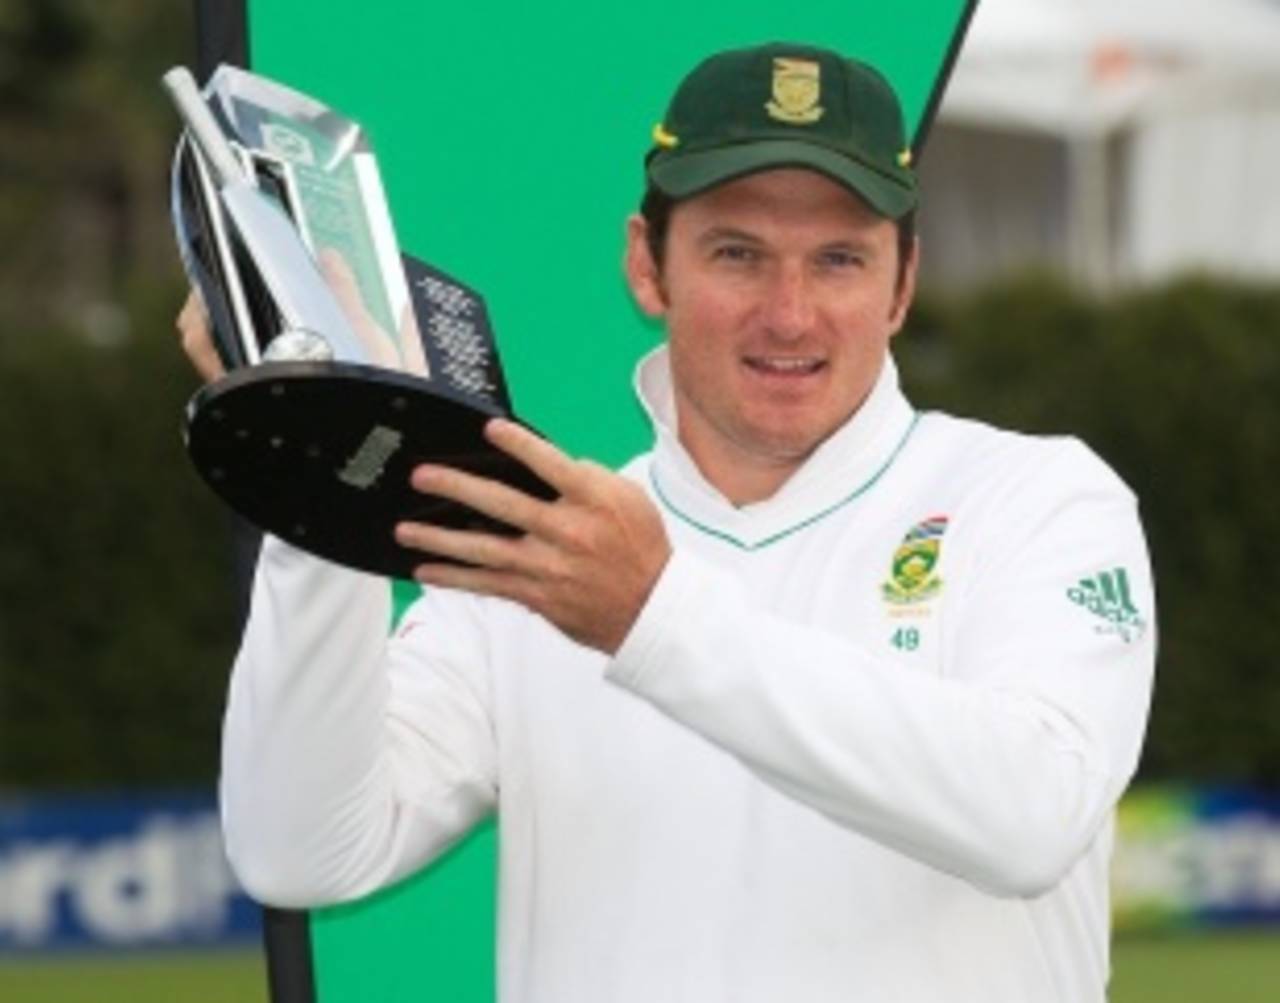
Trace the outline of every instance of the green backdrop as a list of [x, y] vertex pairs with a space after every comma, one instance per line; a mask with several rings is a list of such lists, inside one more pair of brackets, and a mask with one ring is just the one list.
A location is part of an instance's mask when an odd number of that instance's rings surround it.
[[[895, 81], [911, 124], [920, 125], [969, 0], [902, 0], [894, 5], [857, 0], [778, 3], [774, 0], [653, 0], [629, 8], [574, 2], [435, 4], [412, 0], [249, 0], [248, 17], [251, 68], [314, 94], [361, 121], [374, 139], [402, 247], [485, 292], [518, 413], [570, 451], [616, 465], [646, 445], [647, 433], [629, 388], [633, 362], [662, 336], [630, 306], [620, 271], [623, 221], [642, 195], [642, 157], [672, 89], [688, 67], [713, 50], [773, 40], [811, 40], [875, 62]], [[489, 825], [421, 875], [359, 904], [313, 913], [311, 920], [318, 996], [325, 1003], [482, 1002], [494, 996], [493, 952], [495, 828]]]

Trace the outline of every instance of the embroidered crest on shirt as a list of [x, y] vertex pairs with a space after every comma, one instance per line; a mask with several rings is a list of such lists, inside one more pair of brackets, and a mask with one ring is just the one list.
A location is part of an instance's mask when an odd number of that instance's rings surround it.
[[1118, 567], [1081, 578], [1077, 583], [1067, 589], [1066, 595], [1069, 600], [1100, 619], [1102, 623], [1095, 623], [1096, 633], [1118, 635], [1126, 644], [1140, 639], [1145, 631], [1146, 623], [1133, 601], [1126, 569]]
[[892, 556], [889, 575], [881, 587], [881, 595], [886, 602], [896, 607], [912, 607], [935, 598], [942, 591], [943, 581], [935, 572], [941, 553], [942, 539], [948, 525], [948, 516], [938, 515], [919, 522], [909, 530]]

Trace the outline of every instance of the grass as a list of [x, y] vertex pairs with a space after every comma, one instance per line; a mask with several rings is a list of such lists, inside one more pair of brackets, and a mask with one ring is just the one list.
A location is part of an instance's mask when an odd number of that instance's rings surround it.
[[1280, 999], [1280, 931], [1263, 932], [1202, 932], [1154, 937], [1130, 937], [1117, 940], [1114, 950], [1110, 1003], [1274, 1003]]
[[197, 1003], [267, 1003], [265, 964], [260, 950], [249, 949], [141, 954], [46, 955], [34, 960], [0, 957], [0, 1001], [7, 1003]]
[[[189, 999], [205, 1003], [266, 1003], [265, 968], [259, 951], [248, 950], [138, 955], [83, 955], [24, 960], [10, 957], [0, 961], [0, 999], [7, 1003], [180, 1003]], [[1238, 932], [1122, 938], [1115, 943], [1111, 1003], [1273, 1003], [1280, 998], [1280, 932]]]

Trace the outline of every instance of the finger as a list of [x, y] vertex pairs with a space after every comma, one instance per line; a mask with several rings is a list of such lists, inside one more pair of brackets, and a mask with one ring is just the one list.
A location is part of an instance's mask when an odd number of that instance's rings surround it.
[[199, 375], [209, 382], [223, 375], [224, 369], [213, 342], [210, 322], [202, 298], [193, 287], [176, 318], [176, 326], [180, 334], [182, 348]]
[[492, 444], [520, 462], [562, 494], [568, 496], [580, 496], [586, 489], [589, 482], [584, 468], [552, 443], [515, 422], [506, 419], [494, 418], [487, 422], [484, 431], [486, 437]]
[[207, 314], [201, 295], [193, 286], [189, 291], [177, 317], [177, 326], [179, 330], [184, 330], [189, 326], [208, 325]]
[[528, 594], [527, 582], [524, 578], [509, 572], [503, 572], [480, 568], [465, 567], [443, 564], [427, 563], [418, 566], [414, 571], [414, 579], [422, 584], [466, 591], [476, 594], [498, 597], [524, 603]]
[[458, 502], [483, 514], [519, 529], [540, 535], [545, 533], [547, 504], [503, 483], [453, 468], [429, 464], [417, 466], [411, 476], [411, 485], [420, 492]]
[[509, 538], [479, 532], [454, 530], [423, 523], [402, 522], [395, 527], [395, 540], [403, 546], [441, 557], [446, 557], [472, 565], [496, 570], [529, 572], [528, 561], [523, 556], [516, 542]]

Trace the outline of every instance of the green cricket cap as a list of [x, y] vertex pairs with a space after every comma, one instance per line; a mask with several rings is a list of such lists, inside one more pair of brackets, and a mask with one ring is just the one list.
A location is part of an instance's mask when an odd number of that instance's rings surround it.
[[655, 187], [678, 201], [718, 185], [760, 171], [786, 167], [808, 168], [826, 175], [861, 196], [877, 213], [896, 220], [917, 206], [918, 191], [898, 98], [887, 80], [870, 65], [822, 48], [772, 42], [758, 47], [721, 52], [704, 60], [679, 84], [662, 122], [653, 128], [653, 146], [645, 160], [648, 178]]

